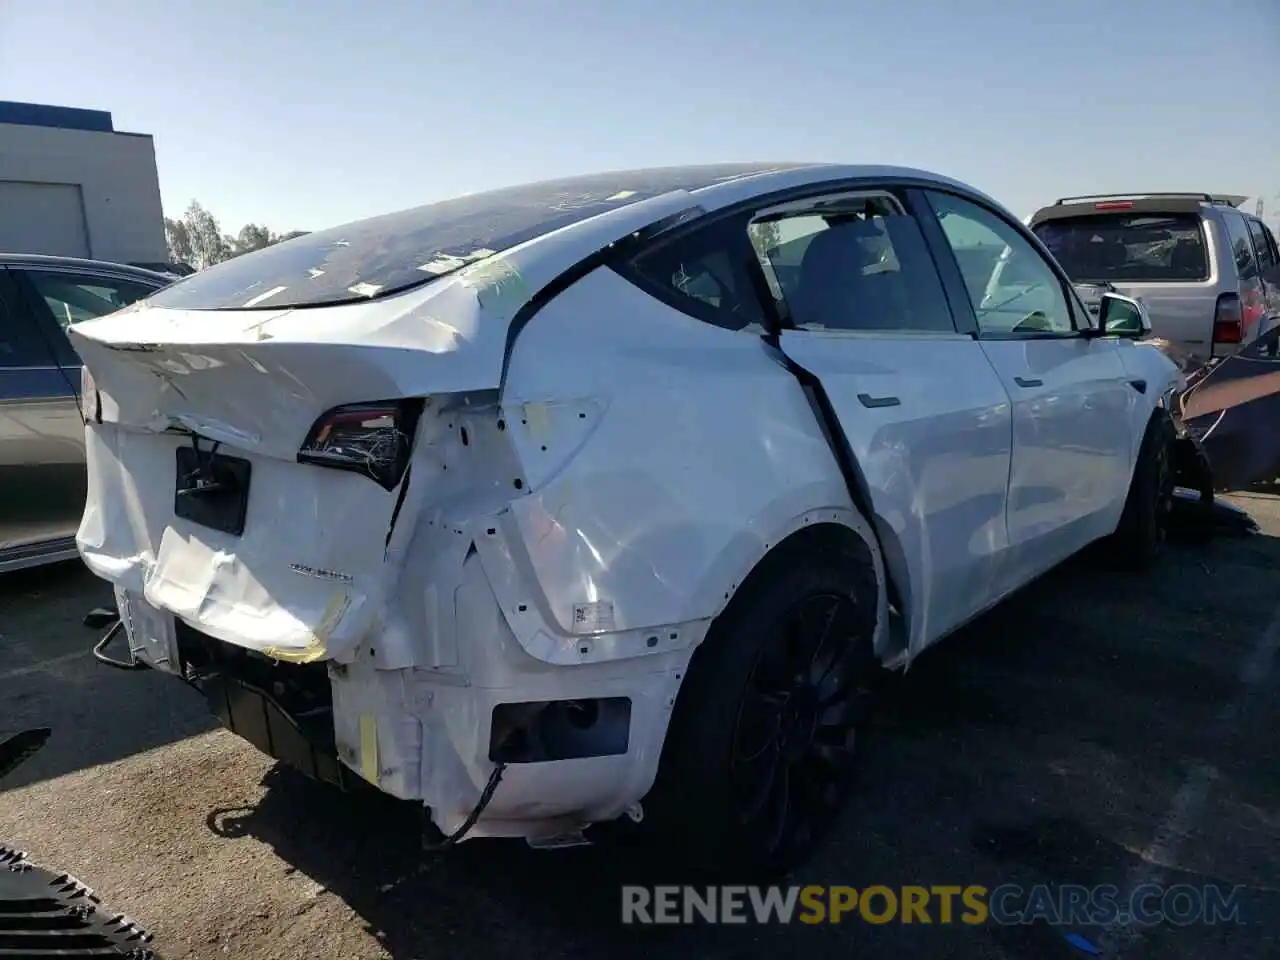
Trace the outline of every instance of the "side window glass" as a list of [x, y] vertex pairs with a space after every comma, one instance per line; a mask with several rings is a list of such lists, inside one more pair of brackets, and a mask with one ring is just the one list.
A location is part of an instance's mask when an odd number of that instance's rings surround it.
[[1273, 252], [1264, 226], [1259, 220], [1249, 220], [1248, 225], [1261, 270], [1266, 273], [1276, 265], [1273, 256]]
[[868, 193], [826, 198], [778, 212], [764, 212], [749, 226], [748, 235], [782, 315], [788, 316], [797, 328], [882, 332], [955, 332], [955, 328], [943, 287], [916, 221], [904, 212], [892, 194]]
[[980, 332], [986, 334], [1051, 333], [1072, 333], [1076, 329], [1070, 304], [1059, 276], [1038, 250], [1016, 229], [994, 213], [970, 201], [947, 194], [930, 193], [930, 202], [957, 261], [976, 315]]
[[109, 314], [148, 296], [155, 291], [153, 287], [136, 281], [50, 271], [34, 271], [25, 271], [37, 294], [46, 304], [54, 317], [64, 330], [71, 324]]
[[17, 289], [4, 269], [0, 267], [0, 369], [53, 365], [53, 359], [39, 333], [33, 317], [21, 308]]
[[1232, 212], [1222, 214], [1238, 275], [1241, 280], [1255, 279], [1258, 275], [1258, 267], [1245, 218], [1237, 213]]
[[1273, 264], [1280, 266], [1280, 248], [1278, 246], [1274, 235], [1268, 226], [1263, 223], [1262, 228], [1271, 252], [1271, 257]]
[[748, 270], [751, 254], [742, 218], [730, 218], [659, 244], [638, 256], [631, 264], [633, 270], [646, 282], [653, 285], [678, 309], [706, 322], [733, 330], [764, 331], [763, 312]]

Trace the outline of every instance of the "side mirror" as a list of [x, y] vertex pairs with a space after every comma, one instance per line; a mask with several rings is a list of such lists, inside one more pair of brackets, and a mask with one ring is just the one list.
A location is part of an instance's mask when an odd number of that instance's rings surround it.
[[1151, 333], [1152, 327], [1149, 315], [1144, 305], [1136, 299], [1108, 292], [1102, 294], [1098, 310], [1099, 330], [1103, 336], [1116, 336], [1128, 339], [1139, 339]]

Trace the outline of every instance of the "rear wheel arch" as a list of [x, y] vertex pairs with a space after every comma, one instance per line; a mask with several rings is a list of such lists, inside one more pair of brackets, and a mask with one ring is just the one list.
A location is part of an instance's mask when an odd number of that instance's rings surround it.
[[[718, 834], [726, 825], [714, 813], [715, 804], [694, 803], [687, 794], [690, 778], [708, 780], [700, 785], [715, 794], [728, 787], [697, 759], [708, 747], [708, 737], [717, 742], [726, 731], [725, 719], [742, 706], [737, 684], [751, 675], [747, 664], [754, 661], [759, 637], [759, 612], [794, 597], [798, 582], [827, 583], [827, 592], [847, 583], [848, 596], [864, 610], [869, 588], [875, 589], [874, 627], [862, 635], [860, 657], [867, 671], [874, 670], [874, 650], [887, 628], [887, 596], [883, 564], [874, 530], [859, 514], [848, 524], [831, 507], [793, 530], [772, 546], [748, 572], [714, 620], [704, 642], [694, 650], [674, 698], [658, 748], [660, 762], [645, 802], [647, 823], [651, 813], [657, 832], [641, 831], [651, 841], [662, 843], [680, 835], [679, 850], [703, 833]], [[778, 594], [770, 597], [776, 579]]]
[[867, 543], [888, 602], [898, 605], [898, 597], [910, 595], [910, 585], [902, 581], [906, 566], [896, 536], [887, 524], [873, 522], [865, 512], [846, 505], [814, 507], [788, 517], [784, 521], [762, 522], [758, 517], [751, 525], [756, 531], [765, 530], [763, 535], [746, 536], [726, 547], [720, 561], [694, 595], [695, 609], [690, 611], [689, 619], [722, 616], [738, 594], [745, 589], [754, 589], [767, 579], [769, 570], [781, 563], [802, 561], [806, 555], [818, 551], [823, 547]]
[[772, 572], [785, 565], [808, 562], [829, 550], [844, 547], [868, 551], [883, 588], [885, 575], [883, 556], [873, 527], [859, 511], [834, 508], [828, 510], [816, 510], [797, 518], [788, 533], [765, 545], [765, 550], [727, 600], [726, 607], [739, 592], [764, 586]]

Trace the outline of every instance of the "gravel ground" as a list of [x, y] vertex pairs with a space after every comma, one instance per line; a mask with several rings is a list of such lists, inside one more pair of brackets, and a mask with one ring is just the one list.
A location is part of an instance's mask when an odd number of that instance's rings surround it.
[[[1055, 572], [925, 655], [884, 690], [879, 733], [868, 748], [860, 795], [821, 854], [801, 871], [796, 882], [847, 884], [1213, 883], [1244, 888], [1241, 924], [1155, 927], [1134, 941], [1117, 940], [1107, 956], [1172, 959], [1280, 957], [1280, 697], [1280, 665], [1273, 664], [1280, 622], [1280, 497], [1237, 497], [1263, 525], [1265, 536], [1173, 551], [1156, 574], [1141, 578], [1102, 574], [1087, 557]], [[168, 677], [102, 668], [87, 653], [93, 637], [78, 621], [110, 592], [77, 564], [0, 579], [2, 733], [37, 724], [54, 727], [48, 747], [7, 779], [0, 795], [0, 835], [45, 864], [72, 872], [153, 931], [165, 957], [322, 958], [532, 957], [579, 958], [823, 956], [1001, 958], [1085, 957], [1056, 928], [845, 923], [836, 926], [622, 927], [618, 886], [644, 869], [590, 849], [540, 853], [503, 841], [475, 842], [431, 862], [417, 853], [413, 812], [381, 798], [345, 796], [290, 775], [212, 724], [199, 697]], [[1102, 930], [1080, 931], [1098, 944]]]

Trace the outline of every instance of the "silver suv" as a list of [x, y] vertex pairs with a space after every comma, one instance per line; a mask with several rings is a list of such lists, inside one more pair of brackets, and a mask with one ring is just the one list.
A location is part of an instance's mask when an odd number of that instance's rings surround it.
[[1028, 223], [1076, 284], [1106, 286], [1121, 294], [1141, 299], [1149, 309], [1154, 335], [1165, 339], [1199, 362], [1234, 353], [1280, 322], [1280, 255], [1274, 235], [1263, 221], [1236, 208], [1246, 197], [1185, 193], [1149, 193], [1066, 197], [1036, 212]]
[[73, 322], [110, 313], [146, 296], [174, 281], [175, 276], [117, 264], [47, 256], [0, 254], [0, 572], [77, 557], [75, 537], [84, 509], [86, 494], [85, 433], [80, 408], [80, 362], [64, 331]]

